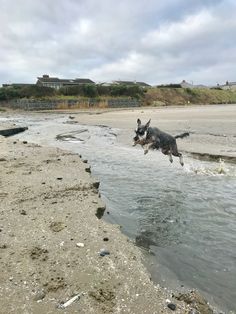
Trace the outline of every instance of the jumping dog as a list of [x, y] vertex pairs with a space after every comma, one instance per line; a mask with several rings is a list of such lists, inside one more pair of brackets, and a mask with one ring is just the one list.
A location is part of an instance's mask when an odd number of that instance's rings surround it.
[[137, 129], [135, 130], [136, 136], [133, 138], [134, 142], [133, 146], [140, 144], [144, 149], [144, 154], [148, 153], [149, 149], [161, 149], [162, 153], [166, 155], [169, 155], [169, 159], [172, 164], [173, 160], [172, 155], [178, 157], [181, 165], [184, 166], [183, 158], [182, 154], [178, 150], [176, 140], [178, 138], [183, 138], [189, 136], [189, 132], [186, 132], [176, 136], [173, 136], [167, 133], [166, 133], [155, 127], [150, 127], [151, 119], [144, 125], [141, 124], [141, 120], [139, 118], [137, 121]]

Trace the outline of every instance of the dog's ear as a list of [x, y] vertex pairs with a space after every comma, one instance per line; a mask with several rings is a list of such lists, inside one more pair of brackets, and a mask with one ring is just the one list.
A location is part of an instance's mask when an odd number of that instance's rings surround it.
[[140, 126], [141, 125], [141, 121], [138, 117], [137, 122], [138, 126]]
[[151, 119], [146, 123], [145, 127], [148, 128], [150, 124], [151, 120]]

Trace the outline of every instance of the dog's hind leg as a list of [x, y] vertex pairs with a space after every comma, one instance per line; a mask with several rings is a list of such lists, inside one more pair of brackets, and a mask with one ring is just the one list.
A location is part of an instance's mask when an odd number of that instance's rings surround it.
[[183, 157], [181, 153], [179, 153], [177, 146], [176, 144], [171, 150], [173, 155], [177, 157], [179, 157], [179, 159], [181, 166], [184, 166]]
[[173, 162], [173, 158], [171, 152], [169, 152], [169, 160], [172, 164]]
[[179, 159], [181, 166], [185, 166], [184, 165], [183, 157], [181, 153], [179, 153]]

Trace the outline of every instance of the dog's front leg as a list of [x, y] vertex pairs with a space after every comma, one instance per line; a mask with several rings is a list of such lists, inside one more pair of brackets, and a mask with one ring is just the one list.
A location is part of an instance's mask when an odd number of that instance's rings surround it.
[[145, 144], [144, 147], [144, 154], [145, 156], [148, 152], [150, 148], [153, 144], [154, 143], [148, 143], [150, 144]]

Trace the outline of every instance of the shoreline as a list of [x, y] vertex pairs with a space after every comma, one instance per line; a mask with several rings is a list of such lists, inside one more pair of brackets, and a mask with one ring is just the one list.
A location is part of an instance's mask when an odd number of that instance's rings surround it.
[[[66, 313], [135, 313], [171, 313], [168, 303], [174, 304], [176, 308], [175, 312], [180, 314], [191, 313], [192, 304], [187, 305], [182, 299], [178, 300], [172, 296], [172, 292], [162, 288], [152, 282], [150, 276], [142, 262], [142, 255], [141, 250], [133, 245], [126, 236], [121, 233], [119, 226], [113, 225], [97, 218], [98, 211], [105, 206], [99, 197], [98, 182], [90, 175], [86, 161], [82, 161], [79, 155], [55, 148], [41, 146], [12, 139], [7, 139], [0, 137], [1, 152], [0, 156], [1, 184], [1, 257], [0, 261], [2, 269], [0, 294], [2, 301], [0, 313], [57, 313], [61, 311], [57, 306], [69, 300], [75, 295], [80, 295], [80, 299], [74, 302], [66, 309]], [[205, 302], [205, 309], [199, 313], [213, 313]], [[101, 249], [106, 249], [110, 255], [100, 256]], [[194, 300], [201, 297], [197, 294], [192, 293]]]

